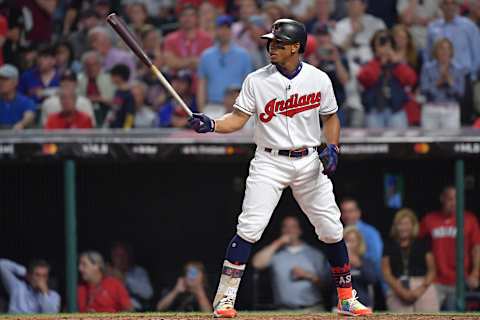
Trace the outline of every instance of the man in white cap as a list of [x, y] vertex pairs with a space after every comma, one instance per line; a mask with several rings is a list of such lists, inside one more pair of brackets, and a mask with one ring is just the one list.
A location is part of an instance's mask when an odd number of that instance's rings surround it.
[[10, 64], [6, 64], [0, 67], [0, 128], [12, 128], [18, 130], [22, 130], [29, 126], [34, 122], [36, 105], [33, 100], [17, 92], [18, 80], [19, 74], [17, 68]]

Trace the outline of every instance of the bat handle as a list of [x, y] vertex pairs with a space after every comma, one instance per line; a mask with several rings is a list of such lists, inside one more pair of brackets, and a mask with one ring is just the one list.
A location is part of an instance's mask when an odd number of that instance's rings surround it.
[[173, 97], [180, 105], [185, 112], [186, 112], [189, 117], [192, 117], [192, 112], [190, 109], [183, 100], [174, 89], [156, 66], [152, 64], [150, 68], [153, 74], [155, 74], [162, 84]]

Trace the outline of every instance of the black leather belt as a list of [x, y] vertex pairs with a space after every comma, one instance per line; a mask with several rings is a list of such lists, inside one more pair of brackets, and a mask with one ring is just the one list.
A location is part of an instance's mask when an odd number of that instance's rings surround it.
[[[300, 158], [308, 155], [309, 153], [309, 148], [300, 148], [302, 149], [290, 150], [278, 150], [278, 155], [287, 156], [287, 157], [296, 158]], [[271, 148], [264, 148], [264, 151], [270, 153], [272, 153], [273, 149]], [[317, 150], [317, 146], [312, 149]]]

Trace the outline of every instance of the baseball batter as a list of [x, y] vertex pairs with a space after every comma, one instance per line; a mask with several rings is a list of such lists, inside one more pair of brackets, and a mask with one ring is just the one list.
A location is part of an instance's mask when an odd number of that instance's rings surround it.
[[[339, 297], [338, 312], [349, 315], [371, 315], [371, 310], [362, 305], [357, 299], [352, 287], [348, 255], [343, 238], [343, 229], [340, 219], [340, 212], [335, 200], [332, 183], [328, 176], [334, 172], [337, 166], [340, 125], [336, 113], [338, 108], [330, 80], [325, 73], [301, 60], [301, 55], [304, 51], [307, 37], [305, 27], [302, 23], [288, 19], [279, 19], [273, 24], [271, 33], [261, 36], [268, 40], [267, 47], [271, 60], [270, 64], [248, 75], [243, 84], [242, 89], [234, 105], [234, 111], [214, 120], [202, 113], [194, 114], [189, 120], [191, 127], [199, 133], [213, 132], [228, 133], [241, 129], [252, 115], [256, 118], [255, 141], [257, 145], [255, 156], [250, 165], [242, 211], [238, 219], [237, 232], [228, 246], [218, 289], [213, 304], [215, 317], [231, 318], [237, 316], [234, 307], [238, 287], [251, 251], [252, 245], [260, 239], [285, 188], [290, 186], [298, 203], [314, 227], [319, 239], [326, 244], [326, 252]], [[321, 143], [321, 116], [327, 147], [318, 153], [317, 148]]]

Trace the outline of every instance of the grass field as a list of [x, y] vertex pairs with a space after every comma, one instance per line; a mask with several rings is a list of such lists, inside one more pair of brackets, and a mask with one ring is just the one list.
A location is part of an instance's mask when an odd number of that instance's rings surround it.
[[[27, 315], [25, 316], [11, 315], [0, 316], [0, 320], [10, 320], [14, 319], [25, 320], [32, 320], [36, 319], [43, 320], [74, 320], [76, 319], [83, 320], [174, 320], [186, 319], [187, 320], [199, 320], [212, 319], [211, 314], [207, 313], [124, 313], [120, 314], [69, 314], [47, 315]], [[315, 313], [309, 314], [290, 312], [283, 313], [279, 312], [241, 312], [236, 319], [245, 320], [252, 320], [256, 319], [265, 320], [288, 320], [341, 319], [353, 319], [352, 317], [340, 316], [333, 313]], [[409, 320], [422, 320], [439, 319], [437, 320], [452, 319], [459, 320], [464, 319], [469, 320], [480, 319], [480, 313], [450, 313], [428, 314], [401, 314], [377, 313], [372, 316], [366, 317], [357, 317], [354, 319], [367, 319], [377, 320], [384, 319], [388, 320], [392, 319]]]

